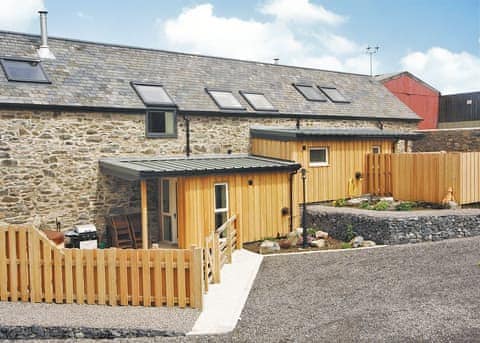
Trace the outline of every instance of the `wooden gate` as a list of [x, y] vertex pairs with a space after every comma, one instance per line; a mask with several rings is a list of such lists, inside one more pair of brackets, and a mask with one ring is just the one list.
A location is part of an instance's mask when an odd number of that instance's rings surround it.
[[372, 154], [367, 154], [366, 169], [367, 191], [370, 194], [378, 196], [391, 196], [393, 191], [392, 186], [392, 163], [391, 154]]

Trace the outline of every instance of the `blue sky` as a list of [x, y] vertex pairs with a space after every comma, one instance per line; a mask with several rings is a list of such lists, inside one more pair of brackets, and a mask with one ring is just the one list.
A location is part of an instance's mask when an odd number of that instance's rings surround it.
[[130, 1], [96, 0], [71, 1], [53, 0], [1, 0], [0, 5], [0, 29], [38, 33], [37, 9], [44, 7], [49, 11], [49, 34], [56, 36], [156, 48], [270, 62], [275, 57], [280, 57], [280, 63], [362, 73], [369, 73], [368, 58], [364, 51], [367, 45], [379, 45], [380, 49], [374, 60], [374, 74], [409, 70], [445, 93], [480, 90], [480, 5], [480, 0], [398, 0], [278, 0], [206, 1], [180, 0], [161, 1], [145, 0]]

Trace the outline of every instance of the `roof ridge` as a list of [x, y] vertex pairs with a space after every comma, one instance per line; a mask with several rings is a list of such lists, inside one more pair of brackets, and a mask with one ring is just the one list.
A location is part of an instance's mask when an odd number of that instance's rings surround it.
[[[235, 58], [216, 56], [208, 55], [204, 54], [174, 51], [163, 49], [150, 48], [138, 46], [116, 43], [99, 42], [79, 39], [53, 36], [49, 36], [48, 40], [60, 40], [70, 42], [74, 42], [86, 44], [101, 45], [101, 46], [140, 50], [156, 52], [161, 52], [169, 54], [189, 56], [224, 60], [255, 64], [260, 64], [278, 67], [294, 68], [299, 69], [320, 71], [324, 72], [349, 75], [360, 76], [370, 78], [370, 75], [350, 72], [330, 70], [311, 67], [291, 65], [273, 63]], [[0, 34], [9, 34], [27, 37], [40, 37], [40, 35], [31, 33], [27, 33], [5, 30], [0, 30]]]

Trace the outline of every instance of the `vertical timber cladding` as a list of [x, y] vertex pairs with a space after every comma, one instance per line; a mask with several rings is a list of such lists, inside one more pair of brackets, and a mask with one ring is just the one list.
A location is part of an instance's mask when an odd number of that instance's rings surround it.
[[205, 237], [214, 230], [214, 184], [219, 183], [228, 183], [228, 217], [237, 214], [236, 226], [239, 239], [243, 242], [260, 240], [266, 237], [274, 237], [279, 233], [284, 236], [289, 230], [289, 214], [282, 215], [282, 208], [289, 208], [289, 172], [260, 172], [256, 173], [179, 177], [178, 182], [178, 201], [179, 247], [188, 247], [192, 245], [203, 246]]
[[[307, 192], [306, 201], [310, 203], [345, 198], [349, 196], [348, 187], [349, 179], [355, 180], [355, 175], [357, 171], [362, 173], [364, 179], [360, 182], [355, 182], [356, 194], [363, 194], [366, 190], [366, 154], [372, 152], [373, 146], [380, 146], [382, 153], [391, 153], [395, 141], [387, 139], [363, 139], [359, 138], [350, 140], [330, 139], [279, 141], [260, 138], [251, 138], [251, 154], [256, 155], [290, 160], [300, 163], [307, 171], [307, 181], [306, 186]], [[328, 166], [309, 167], [309, 150], [313, 147], [328, 147]], [[300, 173], [295, 175], [294, 186], [294, 204], [300, 205], [303, 201], [302, 184]], [[296, 226], [300, 223], [298, 207], [294, 214]]]

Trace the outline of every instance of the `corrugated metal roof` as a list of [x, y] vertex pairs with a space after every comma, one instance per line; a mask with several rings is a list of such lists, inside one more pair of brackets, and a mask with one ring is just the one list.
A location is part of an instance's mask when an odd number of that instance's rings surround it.
[[385, 130], [370, 128], [301, 128], [299, 129], [291, 128], [257, 127], [252, 127], [250, 131], [251, 138], [264, 138], [278, 140], [284, 140], [309, 139], [327, 137], [360, 138], [378, 138], [407, 139], [412, 140], [422, 138], [424, 134], [418, 133], [389, 130]]
[[284, 170], [293, 171], [301, 168], [300, 164], [289, 161], [246, 155], [215, 155], [217, 156], [187, 157], [180, 157], [162, 158], [158, 157], [146, 158], [106, 158], [99, 161], [100, 169], [106, 174], [116, 176], [123, 179], [132, 181], [136, 180], [172, 176], [187, 176], [216, 174], [237, 173]]

